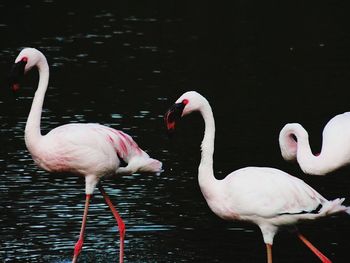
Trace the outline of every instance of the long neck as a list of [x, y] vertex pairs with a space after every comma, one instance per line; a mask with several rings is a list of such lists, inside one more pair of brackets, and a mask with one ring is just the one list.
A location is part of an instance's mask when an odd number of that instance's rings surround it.
[[203, 117], [205, 125], [204, 137], [202, 141], [201, 148], [201, 159], [200, 164], [198, 170], [198, 179], [201, 190], [203, 194], [206, 199], [210, 198], [215, 193], [218, 180], [215, 178], [213, 168], [214, 138], [215, 140], [215, 123], [212, 111], [209, 102], [202, 107], [200, 111]]
[[297, 159], [300, 166], [303, 171], [308, 174], [324, 174], [324, 164], [322, 153], [316, 156], [312, 153], [309, 142], [308, 134], [307, 132], [304, 128], [300, 127], [300, 128], [294, 130], [294, 133], [297, 139]]
[[35, 148], [38, 141], [42, 137], [40, 128], [41, 118], [42, 109], [46, 90], [48, 85], [49, 77], [49, 68], [45, 57], [43, 55], [36, 66], [37, 66], [39, 73], [39, 82], [38, 87], [35, 93], [31, 108], [27, 121], [25, 129], [25, 141], [28, 149], [31, 153]]

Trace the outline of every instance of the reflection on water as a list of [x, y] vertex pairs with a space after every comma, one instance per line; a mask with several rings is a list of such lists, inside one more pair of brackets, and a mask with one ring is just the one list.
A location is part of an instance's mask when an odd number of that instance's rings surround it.
[[[48, 58], [51, 72], [49, 88], [46, 95], [42, 120], [43, 134], [59, 125], [74, 122], [98, 122], [127, 132], [152, 156], [163, 161], [165, 170], [161, 175], [137, 174], [120, 178], [105, 178], [104, 185], [126, 224], [125, 262], [265, 262], [265, 248], [259, 230], [254, 226], [240, 222], [225, 222], [213, 215], [206, 205], [199, 189], [196, 177], [203, 121], [193, 115], [179, 125], [178, 135], [170, 141], [167, 137], [163, 125], [163, 113], [184, 90], [195, 89], [210, 97], [217, 123], [215, 162], [216, 177], [221, 178], [233, 170], [248, 165], [265, 165], [278, 167], [301, 177], [328, 198], [345, 197], [349, 200], [350, 178], [344, 170], [329, 177], [305, 177], [295, 165], [287, 164], [281, 159], [277, 143], [278, 130], [288, 121], [302, 121], [317, 126], [312, 135], [318, 134], [321, 129], [321, 120], [348, 108], [348, 102], [342, 94], [341, 83], [347, 84], [346, 78], [332, 67], [328, 68], [340, 83], [339, 96], [330, 101], [323, 101], [331, 93], [330, 89], [308, 94], [303, 85], [298, 91], [298, 79], [284, 84], [289, 92], [287, 97], [278, 80], [296, 76], [306, 68], [296, 69], [299, 62], [290, 57], [290, 46], [295, 46], [292, 52], [298, 52], [298, 45], [279, 42], [278, 53], [265, 64], [272, 42], [259, 42], [254, 27], [261, 23], [248, 12], [239, 12], [232, 21], [219, 14], [213, 18], [210, 5], [179, 4], [165, 5], [158, 3], [133, 3], [102, 2], [80, 6], [77, 0], [66, 4], [62, 1], [21, 2], [0, 3], [0, 33], [3, 37], [0, 46], [0, 72], [4, 83], [8, 71], [19, 50], [25, 46], [33, 46], [42, 50]], [[78, 237], [84, 204], [84, 182], [82, 178], [67, 174], [51, 174], [36, 168], [24, 145], [23, 133], [37, 79], [37, 73], [29, 73], [17, 100], [2, 88], [0, 102], [0, 181], [0, 261], [5, 262], [70, 262], [74, 245]], [[96, 190], [89, 212], [85, 242], [79, 262], [117, 262], [119, 249], [119, 234], [114, 220], [101, 195]], [[300, 228], [322, 251], [336, 262], [348, 262], [341, 255], [348, 249], [349, 219], [343, 215], [310, 224], [302, 224]], [[275, 238], [274, 259], [278, 262], [317, 262], [319, 261], [288, 232], [283, 232]], [[274, 67], [280, 57], [284, 58], [283, 67]], [[317, 78], [318, 71], [309, 70], [310, 78]], [[297, 98], [299, 106], [295, 111], [286, 106], [295, 104]], [[261, 25], [260, 29], [269, 36], [270, 31]], [[234, 97], [226, 95], [229, 88], [234, 93]], [[238, 8], [252, 8], [241, 3]], [[270, 76], [276, 77], [276, 82], [270, 81]], [[316, 114], [312, 108], [322, 108]], [[238, 37], [232, 40], [231, 33]], [[296, 96], [302, 92], [304, 98]]]

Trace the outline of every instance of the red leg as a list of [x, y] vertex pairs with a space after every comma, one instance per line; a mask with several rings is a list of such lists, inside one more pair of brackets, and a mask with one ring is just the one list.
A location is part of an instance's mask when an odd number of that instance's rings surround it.
[[77, 242], [75, 245], [74, 250], [74, 255], [72, 261], [72, 263], [76, 263], [79, 255], [82, 249], [83, 244], [84, 240], [84, 233], [86, 225], [88, 211], [90, 199], [91, 199], [91, 194], [87, 194], [86, 197], [86, 199], [84, 211], [82, 222], [81, 229], [78, 241]]
[[272, 245], [270, 244], [266, 244], [267, 252], [267, 261], [268, 263], [272, 263]]
[[311, 242], [306, 239], [302, 234], [299, 233], [297, 234], [299, 238], [320, 260], [324, 263], [331, 263], [333, 262], [329, 259], [321, 252], [315, 247], [311, 243]]
[[124, 247], [125, 229], [125, 225], [122, 219], [117, 211], [113, 205], [109, 197], [104, 190], [101, 183], [100, 184], [99, 182], [98, 187], [104, 198], [107, 204], [111, 210], [117, 222], [120, 234], [120, 246], [119, 263], [123, 263], [124, 253]]

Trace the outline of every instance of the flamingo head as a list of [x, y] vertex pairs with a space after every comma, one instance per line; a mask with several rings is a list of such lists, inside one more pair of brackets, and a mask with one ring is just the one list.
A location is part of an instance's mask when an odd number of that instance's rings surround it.
[[165, 113], [165, 117], [164, 117], [167, 129], [169, 133], [172, 133], [175, 129], [176, 122], [182, 117], [194, 111], [198, 111], [206, 100], [205, 100], [203, 96], [198, 93], [194, 91], [189, 91], [185, 93], [169, 108], [169, 110]]
[[27, 73], [31, 68], [39, 63], [39, 61], [42, 57], [43, 56], [41, 52], [36, 49], [32, 48], [24, 48], [19, 54], [15, 60], [15, 62], [12, 67], [9, 77], [9, 82], [10, 86], [14, 92], [18, 91], [20, 87], [19, 83], [22, 79], [25, 73]]

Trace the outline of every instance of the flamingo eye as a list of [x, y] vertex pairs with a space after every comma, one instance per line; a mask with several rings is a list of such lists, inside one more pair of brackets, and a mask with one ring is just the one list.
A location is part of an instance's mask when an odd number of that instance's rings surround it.
[[27, 57], [23, 57], [21, 60], [21, 61], [26, 62], [28, 61], [28, 58]]
[[182, 102], [182, 104], [186, 105], [190, 102], [189, 101], [188, 99], [184, 99]]

